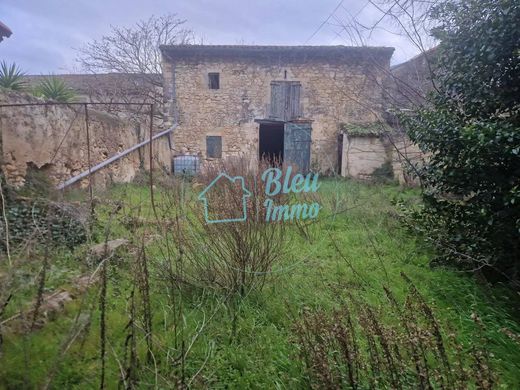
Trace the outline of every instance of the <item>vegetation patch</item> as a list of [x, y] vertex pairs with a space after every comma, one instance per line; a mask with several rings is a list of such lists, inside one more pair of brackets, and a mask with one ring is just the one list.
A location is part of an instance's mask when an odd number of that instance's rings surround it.
[[[216, 388], [292, 388], [325, 387], [328, 382], [349, 384], [348, 361], [357, 366], [353, 372], [358, 387], [399, 384], [404, 388], [420, 388], [421, 372], [433, 387], [442, 383], [475, 384], [511, 388], [518, 382], [520, 346], [515, 339], [520, 332], [515, 316], [519, 299], [506, 289], [496, 287], [492, 291], [469, 277], [441, 268], [430, 268], [432, 252], [419, 243], [401, 226], [394, 200], [408, 204], [418, 202], [418, 192], [391, 185], [371, 185], [338, 179], [324, 179], [317, 194], [312, 194], [323, 207], [317, 220], [295, 223], [240, 226], [200, 225], [203, 217], [197, 196], [204, 183], [176, 181], [156, 188], [152, 206], [149, 186], [117, 185], [97, 197], [95, 234], [99, 250], [95, 261], [77, 261], [88, 257], [93, 241], [70, 250], [58, 249], [45, 253], [45, 245], [13, 251], [13, 266], [2, 263], [0, 270], [1, 343], [0, 386], [11, 388], [23, 385], [61, 387], [105, 387]], [[46, 298], [61, 290], [73, 292], [75, 299], [69, 300], [43, 325], [24, 335], [11, 331], [12, 319], [23, 307], [24, 313], [47, 311]], [[349, 349], [358, 348], [358, 355], [344, 356], [338, 332], [348, 332]], [[120, 238], [125, 238], [125, 250], [117, 253], [102, 248]], [[86, 274], [93, 283], [82, 289], [73, 288]], [[323, 352], [329, 367], [325, 370], [313, 363]], [[414, 349], [422, 349], [419, 371], [414, 362]], [[314, 341], [301, 341], [302, 331]], [[489, 366], [476, 377], [475, 368]], [[481, 357], [481, 366], [475, 366], [477, 357]], [[266, 234], [282, 227], [274, 236]], [[347, 313], [354, 326], [349, 329]], [[406, 325], [414, 337], [408, 338]], [[216, 244], [208, 252], [208, 243]]]

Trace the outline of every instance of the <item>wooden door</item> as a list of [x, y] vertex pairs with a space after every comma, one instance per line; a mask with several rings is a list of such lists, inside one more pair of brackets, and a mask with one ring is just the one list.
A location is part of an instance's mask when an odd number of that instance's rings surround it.
[[295, 123], [289, 122], [285, 124], [284, 133], [284, 163], [292, 165], [293, 171], [297, 170], [302, 173], [308, 173], [310, 168], [311, 129], [312, 130], [310, 123]]

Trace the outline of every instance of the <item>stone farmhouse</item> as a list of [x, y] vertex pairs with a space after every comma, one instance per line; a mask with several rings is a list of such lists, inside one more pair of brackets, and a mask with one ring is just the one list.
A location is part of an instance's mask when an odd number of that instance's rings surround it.
[[202, 162], [239, 155], [249, 155], [253, 161], [260, 157], [276, 158], [306, 171], [311, 169], [326, 173], [339, 173], [345, 176], [366, 177], [386, 163], [390, 163], [399, 172], [398, 162], [390, 147], [379, 135], [381, 128], [387, 126], [385, 115], [387, 107], [385, 95], [390, 82], [390, 59], [395, 49], [386, 47], [296, 46], [193, 45], [189, 46], [161, 46], [163, 61], [163, 84], [167, 119], [179, 125], [173, 135], [173, 156], [196, 155]]
[[[110, 102], [156, 103], [154, 133], [161, 134], [166, 129], [175, 129], [153, 142], [155, 165], [164, 171], [180, 171], [187, 167], [201, 168], [206, 163], [233, 156], [247, 155], [253, 165], [261, 157], [279, 160], [303, 170], [363, 179], [390, 172], [402, 183], [409, 183], [401, 164], [421, 157], [419, 151], [398, 131], [399, 125], [388, 111], [394, 108], [408, 108], [411, 101], [416, 101], [417, 90], [428, 89], [424, 75], [426, 67], [421, 55], [391, 69], [390, 60], [394, 49], [382, 47], [306, 46], [162, 46], [163, 75], [118, 74], [56, 75], [75, 91], [79, 102], [100, 102], [109, 104], [91, 107], [89, 118], [91, 137], [91, 165], [100, 164], [148, 139], [148, 111], [137, 106], [125, 109]], [[83, 106], [4, 107], [0, 109], [0, 168], [12, 185], [23, 185], [28, 172], [34, 169], [46, 172], [53, 182], [59, 184], [87, 170], [87, 116]], [[93, 184], [104, 186], [112, 182], [131, 181], [148, 163], [147, 148], [141, 148], [129, 156], [117, 161], [95, 174]], [[0, 105], [36, 103], [43, 102], [27, 93], [4, 93], [0, 94]], [[29, 86], [37, 85], [44, 76], [25, 76]]]

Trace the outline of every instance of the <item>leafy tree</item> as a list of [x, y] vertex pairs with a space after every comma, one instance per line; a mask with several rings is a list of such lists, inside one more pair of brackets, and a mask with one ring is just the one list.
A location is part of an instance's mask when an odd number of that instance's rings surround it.
[[0, 65], [0, 87], [16, 91], [20, 91], [24, 89], [26, 85], [25, 81], [23, 79], [24, 73], [20, 70], [14, 62], [10, 66], [3, 60]]
[[52, 76], [44, 79], [34, 88], [34, 94], [43, 98], [59, 102], [70, 102], [74, 100], [76, 96], [75, 92], [62, 80], [56, 77]]
[[441, 41], [437, 53], [436, 76], [438, 89], [430, 98], [430, 105], [417, 111], [415, 115], [407, 118], [410, 137], [429, 157], [418, 172], [424, 186], [423, 193], [424, 207], [417, 216], [421, 226], [440, 251], [444, 260], [453, 261], [468, 269], [482, 269], [489, 277], [513, 280], [518, 285], [520, 278], [520, 43], [520, 3], [515, 0], [475, 0], [442, 2], [433, 8], [432, 17], [438, 24], [431, 32]]

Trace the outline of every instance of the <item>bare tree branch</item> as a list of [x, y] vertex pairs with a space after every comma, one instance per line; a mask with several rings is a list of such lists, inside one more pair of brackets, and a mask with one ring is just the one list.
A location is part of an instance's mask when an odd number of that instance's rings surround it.
[[[146, 20], [142, 20], [130, 27], [123, 27], [111, 26], [111, 33], [89, 43], [77, 50], [79, 54], [77, 60], [85, 71], [91, 73], [114, 73], [133, 74], [125, 82], [131, 83], [135, 90], [139, 92], [137, 97], [142, 101], [162, 104], [161, 54], [159, 49], [159, 45], [185, 45], [195, 43], [194, 32], [185, 26], [186, 21], [178, 18], [176, 14], [168, 14], [163, 16], [152, 16]], [[122, 92], [118, 98], [124, 99], [126, 94]]]

